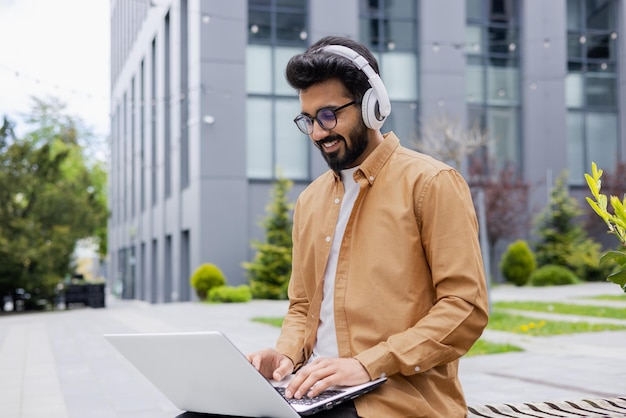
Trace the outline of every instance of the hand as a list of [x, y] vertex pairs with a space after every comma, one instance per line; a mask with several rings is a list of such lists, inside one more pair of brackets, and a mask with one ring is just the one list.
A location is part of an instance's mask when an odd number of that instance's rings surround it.
[[247, 358], [258, 371], [267, 379], [273, 379], [277, 381], [280, 381], [293, 372], [294, 366], [292, 360], [286, 356], [272, 349], [264, 349], [246, 356]]
[[285, 396], [289, 398], [293, 397], [299, 399], [305, 395], [309, 397], [313, 397], [318, 395], [331, 386], [337, 385], [342, 386], [348, 386], [362, 384], [371, 380], [369, 374], [359, 361], [353, 358], [318, 358], [300, 369], [296, 374], [285, 390]]

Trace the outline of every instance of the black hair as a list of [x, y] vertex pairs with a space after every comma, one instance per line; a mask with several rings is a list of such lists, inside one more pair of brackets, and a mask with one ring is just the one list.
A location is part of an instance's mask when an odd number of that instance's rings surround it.
[[304, 90], [316, 84], [332, 79], [339, 79], [345, 87], [349, 95], [355, 100], [360, 100], [365, 92], [371, 87], [366, 74], [355, 66], [350, 59], [328, 52], [323, 52], [322, 47], [329, 45], [341, 45], [349, 48], [358, 53], [366, 59], [375, 72], [379, 73], [378, 63], [370, 51], [363, 44], [345, 37], [328, 36], [321, 39], [311, 46], [302, 54], [297, 55], [291, 58], [286, 67], [286, 78], [289, 84], [298, 91]]

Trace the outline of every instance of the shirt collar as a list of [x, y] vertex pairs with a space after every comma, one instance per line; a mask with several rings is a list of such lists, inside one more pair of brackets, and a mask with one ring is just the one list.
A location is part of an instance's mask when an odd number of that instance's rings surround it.
[[[360, 166], [358, 172], [360, 171], [370, 184], [372, 185], [377, 175], [396, 148], [399, 146], [400, 142], [396, 135], [392, 132], [389, 132], [383, 135], [384, 139], [363, 162]], [[333, 174], [336, 181], [341, 181], [340, 175], [331, 170], [330, 170]]]

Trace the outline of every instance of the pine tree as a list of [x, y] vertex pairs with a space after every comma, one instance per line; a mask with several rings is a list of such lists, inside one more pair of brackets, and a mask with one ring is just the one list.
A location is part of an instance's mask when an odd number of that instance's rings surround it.
[[260, 223], [266, 232], [265, 243], [256, 240], [252, 242], [252, 247], [257, 250], [255, 258], [252, 262], [243, 263], [243, 267], [247, 270], [247, 274], [254, 299], [287, 299], [287, 288], [291, 274], [292, 252], [292, 221], [290, 212], [292, 208], [287, 195], [293, 184], [289, 179], [279, 178], [270, 194], [271, 198], [270, 204], [266, 207], [267, 217]]
[[535, 246], [535, 251], [538, 267], [550, 264], [564, 266], [573, 271], [580, 279], [591, 280], [596, 280], [604, 274], [603, 269], [599, 267], [597, 262], [601, 252], [601, 246], [590, 238], [577, 219], [582, 214], [582, 210], [575, 199], [570, 196], [567, 188], [565, 175], [561, 175], [557, 180], [550, 197], [550, 201], [538, 219], [538, 226], [537, 231], [539, 239]]

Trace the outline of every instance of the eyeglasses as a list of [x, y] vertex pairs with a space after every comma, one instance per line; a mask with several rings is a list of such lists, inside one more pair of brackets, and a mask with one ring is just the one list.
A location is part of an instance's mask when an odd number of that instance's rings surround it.
[[352, 101], [336, 108], [328, 107], [319, 109], [314, 118], [306, 114], [300, 114], [293, 120], [301, 132], [307, 135], [311, 135], [313, 132], [314, 119], [316, 120], [321, 128], [325, 130], [332, 130], [337, 124], [337, 117], [336, 113], [343, 109], [356, 103], [356, 101]]

